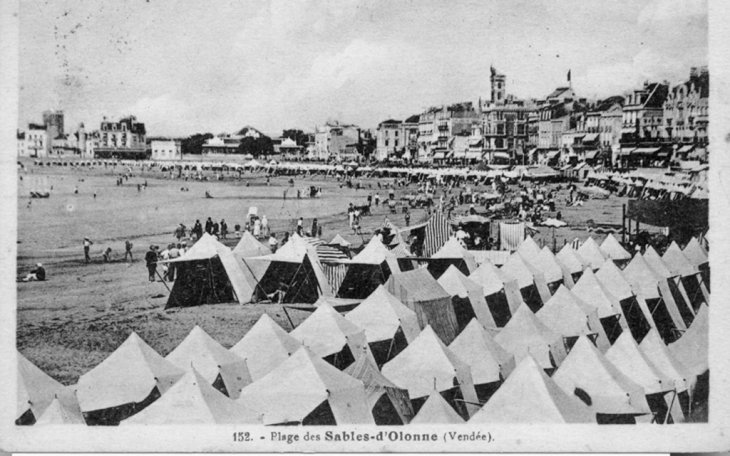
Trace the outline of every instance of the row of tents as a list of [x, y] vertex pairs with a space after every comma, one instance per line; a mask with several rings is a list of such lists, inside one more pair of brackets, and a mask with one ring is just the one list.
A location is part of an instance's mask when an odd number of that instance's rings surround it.
[[[707, 254], [695, 240], [682, 249], [673, 244], [662, 256], [652, 250], [632, 256], [611, 236], [600, 245], [590, 238], [574, 250], [569, 244], [555, 256], [528, 237], [500, 268], [485, 260], [480, 265], [451, 239], [433, 256], [450, 264], [433, 269], [430, 264], [400, 272], [382, 243], [372, 241], [362, 252], [393, 269], [363, 300], [345, 300], [329, 294], [318, 294], [307, 318], [289, 333], [265, 314], [229, 351], [197, 326], [165, 359], [134, 334], [95, 368], [81, 376], [77, 385], [63, 387], [19, 355], [18, 424], [57, 422], [99, 424], [237, 423], [321, 425], [326, 424], [400, 424], [476, 422], [533, 423], [591, 422], [596, 423], [677, 423], [691, 419], [697, 408], [707, 405], [709, 271]], [[274, 265], [277, 277], [289, 271], [266, 254], [245, 258], [206, 240], [186, 253], [187, 262], [218, 260], [224, 273], [239, 268], [255, 257], [267, 270]], [[300, 272], [306, 257], [316, 258], [316, 248], [301, 238], [284, 255], [293, 262], [298, 255], [301, 283], [327, 282], [310, 261], [309, 273]]]
[[[707, 307], [703, 307], [693, 324], [678, 341], [667, 346], [653, 330], [638, 344], [627, 331], [606, 349], [599, 348], [593, 332], [577, 335], [570, 346], [560, 339], [550, 318], [534, 314], [524, 304], [505, 329], [485, 328], [474, 318], [450, 345], [445, 343], [429, 325], [419, 330], [414, 312], [391, 295], [385, 303], [375, 297], [345, 317], [325, 302], [298, 327], [289, 334], [266, 314], [228, 351], [198, 326], [164, 359], [134, 333], [97, 367], [81, 376], [76, 385], [62, 386], [18, 353], [18, 381], [17, 424], [131, 425], [136, 424], [234, 424], [301, 425], [371, 424], [377, 425], [483, 423], [678, 423], [689, 420], [707, 384]], [[395, 354], [380, 367], [374, 359], [381, 338], [400, 334], [402, 346], [389, 345]], [[564, 350], [558, 369], [545, 369], [540, 353], [546, 345], [552, 354]], [[385, 307], [403, 319], [382, 318], [382, 325], [373, 320]], [[571, 305], [562, 297], [545, 308], [562, 308]], [[572, 309], [574, 323], [584, 317], [579, 306]], [[525, 351], [515, 346], [529, 344], [534, 348]], [[381, 288], [377, 293], [381, 298], [388, 292]], [[400, 321], [396, 330], [388, 321]], [[366, 323], [364, 328], [352, 320]]]

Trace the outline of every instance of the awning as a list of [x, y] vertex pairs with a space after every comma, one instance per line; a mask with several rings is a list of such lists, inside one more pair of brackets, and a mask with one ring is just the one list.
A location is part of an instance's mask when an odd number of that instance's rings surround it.
[[670, 152], [665, 150], [663, 151], [659, 151], [661, 152], [657, 153], [657, 157], [661, 158], [665, 158], [669, 157], [670, 153]]
[[637, 130], [633, 127], [625, 127], [621, 129], [621, 132], [622, 134], [627, 133], [635, 133], [636, 131]]
[[528, 153], [529, 156], [530, 154], [530, 156], [535, 154], [535, 152], [536, 154], [538, 149], [536, 148], [531, 149]]
[[473, 139], [470, 139], [468, 143], [470, 147], [479, 147], [482, 145], [483, 139], [481, 138], [477, 138]]
[[559, 155], [560, 153], [560, 151], [551, 151], [553, 152], [549, 152], [546, 156], [548, 159], [552, 159]]
[[506, 152], [494, 152], [493, 156], [495, 157], [493, 158], [502, 158], [509, 159], [510, 157], [508, 153]]
[[466, 156], [466, 151], [456, 151], [452, 152], [450, 156], [451, 156], [454, 158], [465, 158]]
[[662, 149], [658, 147], [649, 147], [647, 148], [638, 148], [632, 152], [632, 154], [639, 155], [653, 155], [660, 151]]
[[599, 151], [593, 150], [595, 151], [590, 151], [586, 152], [585, 157], [587, 159], [593, 159], [597, 156], [598, 152]]
[[686, 153], [690, 152], [694, 149], [694, 145], [687, 145], [683, 146], [676, 151], [679, 153]]
[[475, 159], [479, 160], [480, 159], [482, 158], [482, 153], [478, 151], [468, 151], [466, 154], [466, 158], [470, 160]]
[[518, 156], [523, 156], [524, 154], [524, 152], [520, 149], [516, 149], [515, 151], [515, 155]]
[[594, 133], [590, 133], [592, 134], [586, 134], [584, 137], [583, 142], [592, 142], [597, 140], [599, 135], [600, 134]]
[[622, 148], [621, 150], [621, 154], [622, 156], [626, 156], [631, 155], [634, 150], [636, 150], [636, 148], [630, 147], [628, 148]]
[[434, 152], [433, 158], [434, 160], [439, 159], [444, 159], [445, 153], [443, 152], [436, 152], [435, 154]]

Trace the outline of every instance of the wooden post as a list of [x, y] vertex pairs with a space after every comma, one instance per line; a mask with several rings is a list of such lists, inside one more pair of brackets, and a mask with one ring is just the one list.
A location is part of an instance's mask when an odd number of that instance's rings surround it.
[[625, 246], [626, 240], [626, 229], [625, 225], [626, 221], [626, 204], [622, 204], [622, 242]]

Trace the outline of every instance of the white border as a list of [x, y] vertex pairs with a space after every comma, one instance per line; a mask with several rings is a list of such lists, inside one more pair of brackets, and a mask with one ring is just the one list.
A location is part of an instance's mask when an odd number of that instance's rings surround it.
[[[704, 452], [730, 449], [729, 373], [730, 307], [723, 297], [728, 296], [730, 243], [723, 238], [730, 224], [730, 103], [730, 25], [730, 1], [709, 0], [709, 34], [711, 89], [710, 116], [710, 174], [712, 251], [710, 255], [713, 277], [714, 299], [710, 307], [710, 351], [711, 379], [709, 424], [610, 426], [583, 425], [545, 426], [479, 426], [475, 425], [383, 428], [379, 427], [345, 426], [326, 428], [262, 428], [238, 426], [129, 426], [109, 428], [93, 427], [20, 427], [14, 425], [16, 369], [15, 343], [16, 325], [15, 305], [16, 295], [15, 273], [17, 204], [15, 131], [17, 127], [18, 83], [18, 3], [14, 0], [0, 0], [0, 140], [0, 218], [2, 225], [0, 240], [0, 325], [0, 377], [5, 388], [0, 388], [0, 448], [5, 451], [71, 452], [273, 452], [372, 452], [376, 451], [413, 452], [597, 452]], [[351, 431], [372, 433], [392, 430], [414, 433], [433, 432], [441, 436], [452, 430], [464, 435], [473, 431], [490, 432], [493, 438], [491, 443], [467, 443], [359, 442], [335, 443], [307, 442], [291, 445], [256, 439], [248, 443], [234, 443], [232, 437], [234, 431], [248, 431], [257, 436], [277, 431], [300, 435], [301, 440], [306, 433], [342, 432]]]

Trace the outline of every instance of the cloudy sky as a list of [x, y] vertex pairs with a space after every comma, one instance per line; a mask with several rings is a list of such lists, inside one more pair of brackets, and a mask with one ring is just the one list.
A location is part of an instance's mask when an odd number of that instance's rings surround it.
[[152, 135], [184, 135], [200, 132], [226, 133], [250, 124], [271, 135], [293, 127], [308, 130], [330, 118], [371, 128], [387, 118], [403, 118], [430, 106], [489, 97], [489, 65], [507, 74], [508, 92], [523, 97], [542, 97], [565, 82], [568, 69], [572, 70], [573, 86], [581, 97], [601, 97], [620, 94], [648, 80], [680, 81], [687, 76], [690, 67], [707, 63], [707, 0], [578, 0], [574, 1], [502, 0], [429, 1], [313, 0], [227, 1], [131, 0], [110, 2], [21, 0], [20, 29], [20, 122], [40, 121], [44, 109], [64, 109], [68, 127], [85, 121], [87, 128], [97, 128], [102, 117], [135, 114]]

